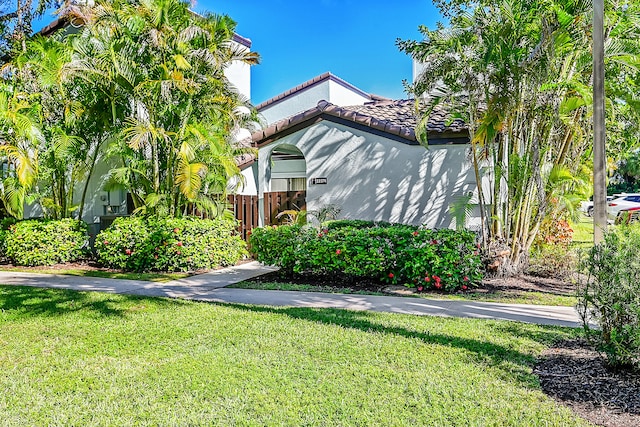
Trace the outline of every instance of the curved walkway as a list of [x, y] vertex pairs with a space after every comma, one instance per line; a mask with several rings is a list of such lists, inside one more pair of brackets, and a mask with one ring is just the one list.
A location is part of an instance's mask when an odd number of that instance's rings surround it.
[[200, 301], [278, 306], [333, 308], [450, 317], [463, 317], [517, 321], [537, 324], [576, 327], [581, 326], [581, 321], [574, 308], [566, 307], [495, 303], [382, 296], [304, 292], [231, 289], [224, 287], [232, 284], [273, 271], [272, 267], [265, 267], [255, 261], [242, 265], [163, 283], [129, 280], [14, 272], [0, 272], [0, 284], [67, 289], [82, 291], [94, 291], [145, 296], [178, 298]]

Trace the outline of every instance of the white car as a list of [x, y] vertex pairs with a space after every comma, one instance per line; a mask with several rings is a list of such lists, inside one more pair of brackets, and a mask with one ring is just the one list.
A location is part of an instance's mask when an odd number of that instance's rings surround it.
[[627, 210], [633, 208], [640, 207], [640, 193], [630, 193], [626, 194], [621, 194], [616, 198], [608, 202], [607, 212], [609, 219], [614, 220], [617, 218], [618, 214], [621, 210]]
[[[585, 213], [588, 217], [592, 217], [593, 215], [593, 197], [588, 201], [582, 201], [579, 210], [580, 210]], [[607, 203], [611, 201], [618, 196], [606, 196], [606, 201]]]

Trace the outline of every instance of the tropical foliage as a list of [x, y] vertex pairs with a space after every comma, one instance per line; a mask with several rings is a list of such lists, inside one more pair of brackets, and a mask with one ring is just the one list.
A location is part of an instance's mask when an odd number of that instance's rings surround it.
[[[588, 194], [585, 159], [590, 153], [591, 83], [591, 2], [579, 0], [533, 0], [472, 1], [437, 2], [443, 14], [449, 20], [449, 26], [440, 25], [434, 31], [422, 26], [423, 41], [399, 41], [399, 47], [425, 66], [419, 79], [409, 88], [426, 106], [445, 105], [455, 117], [461, 117], [468, 123], [471, 136], [471, 155], [478, 185], [478, 202], [481, 207], [485, 247], [495, 247], [497, 242], [510, 252], [508, 259], [499, 266], [503, 273], [518, 271], [526, 264], [529, 251], [545, 219], [550, 216], [555, 220], [566, 218], [573, 211], [577, 201]], [[637, 135], [640, 38], [640, 6], [636, 1], [608, 1], [606, 21], [607, 108], [610, 128], [625, 130], [613, 133], [610, 141], [615, 155], [629, 150], [629, 144], [638, 144], [628, 136]], [[482, 192], [482, 182], [491, 188]]]
[[20, 221], [10, 226], [8, 230], [2, 232], [3, 255], [15, 264], [29, 266], [52, 265], [57, 263], [72, 262], [88, 257], [88, 244], [87, 227], [85, 223], [66, 218], [61, 220], [30, 220]]
[[25, 43], [25, 49], [5, 68], [4, 81], [0, 88], [0, 153], [9, 166], [3, 170], [1, 196], [8, 214], [21, 218], [25, 199], [38, 202], [46, 216], [53, 218], [82, 217], [91, 176], [99, 163], [110, 164], [111, 174], [105, 190], [119, 188], [129, 191], [138, 213], [179, 216], [196, 211], [215, 216], [222, 212], [229, 182], [241, 182], [235, 156], [249, 150], [233, 144], [233, 135], [241, 128], [249, 128], [257, 121], [254, 110], [225, 77], [224, 71], [232, 62], [257, 63], [257, 55], [232, 42], [235, 24], [228, 16], [196, 15], [189, 10], [189, 3], [181, 0], [99, 1], [95, 7], [77, 7], [71, 12], [86, 25], [76, 34], [63, 33], [49, 38], [37, 37]]
[[251, 248], [258, 261], [278, 266], [284, 274], [312, 274], [344, 279], [363, 278], [404, 285], [421, 291], [429, 289], [448, 291], [465, 290], [478, 284], [482, 278], [482, 265], [476, 242], [476, 235], [469, 231], [433, 230], [407, 225], [384, 223], [380, 225], [364, 221], [335, 221], [320, 229], [292, 225], [256, 228], [250, 238]]
[[[637, 254], [640, 249], [640, 226], [635, 225], [623, 227], [607, 234], [604, 241], [591, 249], [581, 262], [585, 274], [582, 278], [578, 308], [587, 334], [607, 356], [609, 363], [615, 367], [630, 366], [640, 370], [640, 265], [637, 260]], [[599, 327], [593, 327], [594, 321]]]
[[222, 218], [207, 220], [195, 218], [167, 218], [163, 219], [134, 217], [116, 219], [112, 226], [97, 235], [95, 245], [98, 261], [103, 265], [128, 271], [191, 271], [233, 265], [246, 255], [246, 244], [235, 232], [237, 225], [236, 221]]

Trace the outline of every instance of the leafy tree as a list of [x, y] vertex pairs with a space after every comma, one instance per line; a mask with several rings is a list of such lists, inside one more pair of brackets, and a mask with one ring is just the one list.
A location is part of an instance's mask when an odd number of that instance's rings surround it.
[[211, 15], [197, 16], [188, 10], [189, 3], [178, 0], [147, 0], [139, 2], [104, 2], [91, 9], [85, 18], [88, 24], [76, 42], [77, 49], [69, 68], [77, 75], [94, 85], [111, 106], [111, 125], [119, 131], [108, 147], [109, 156], [119, 158], [121, 166], [112, 170], [112, 185], [121, 185], [131, 193], [136, 209], [140, 212], [177, 216], [187, 212], [194, 204], [211, 213], [219, 209], [229, 178], [241, 176], [234, 157], [246, 149], [234, 146], [231, 140], [234, 131], [256, 119], [248, 102], [242, 98], [225, 77], [224, 70], [232, 61], [243, 61], [249, 64], [257, 63], [257, 54], [239, 49], [231, 42], [236, 24], [228, 17]]
[[[425, 65], [425, 70], [410, 90], [426, 105], [446, 104], [454, 116], [463, 118], [469, 125], [473, 163], [478, 185], [485, 245], [506, 242], [510, 253], [509, 261], [501, 264], [502, 273], [515, 273], [526, 265], [528, 254], [544, 219], [562, 207], [569, 212], [577, 199], [573, 194], [585, 192], [584, 180], [579, 179], [582, 160], [589, 151], [591, 103], [590, 3], [578, 0], [504, 0], [497, 2], [483, 0], [479, 2], [461, 1], [439, 2], [439, 7], [450, 22], [448, 28], [441, 24], [434, 30], [422, 27], [423, 41], [399, 41], [400, 48]], [[635, 2], [621, 1], [609, 6], [607, 18], [607, 65], [610, 70], [625, 71], [630, 79], [638, 62], [640, 50], [638, 39], [640, 8]], [[611, 115], [628, 108], [634, 96], [616, 78], [608, 86], [608, 108]], [[491, 189], [488, 195], [482, 191], [483, 179]], [[484, 176], [482, 165], [490, 172]]]
[[619, 162], [616, 170], [607, 190], [608, 194], [612, 194], [624, 192], [636, 192], [640, 191], [640, 151], [635, 151], [627, 157]]
[[48, 38], [38, 36], [25, 43], [25, 50], [16, 55], [5, 71], [0, 102], [0, 148], [11, 166], [4, 172], [2, 194], [7, 212], [19, 218], [27, 193], [39, 202], [47, 216], [58, 218], [74, 215], [82, 217], [90, 179], [97, 163], [106, 161], [119, 163], [111, 171], [110, 184], [129, 190], [138, 212], [177, 216], [197, 209], [215, 215], [223, 211], [228, 183], [241, 175], [234, 158], [249, 149], [233, 143], [232, 136], [237, 130], [256, 122], [256, 114], [247, 100], [242, 98], [224, 75], [225, 69], [233, 60], [256, 64], [259, 56], [232, 43], [235, 23], [227, 16], [195, 15], [188, 9], [189, 3], [179, 0], [127, 1], [101, 2], [94, 7], [77, 7], [72, 12], [86, 25], [79, 34], [62, 33]]
[[5, 86], [0, 86], [0, 153], [3, 157], [5, 166], [1, 172], [2, 180], [0, 192], [5, 211], [10, 215], [18, 218], [22, 217], [26, 196], [35, 184], [38, 176], [38, 156], [37, 145], [43, 141], [39, 119], [40, 118], [38, 105], [30, 101], [28, 94], [13, 90]]
[[33, 20], [43, 15], [46, 10], [52, 7], [60, 7], [62, 2], [58, 0], [17, 0], [13, 1], [9, 0], [0, 1], [0, 54], [5, 58], [8, 54], [27, 50], [27, 39], [32, 35], [32, 24]]

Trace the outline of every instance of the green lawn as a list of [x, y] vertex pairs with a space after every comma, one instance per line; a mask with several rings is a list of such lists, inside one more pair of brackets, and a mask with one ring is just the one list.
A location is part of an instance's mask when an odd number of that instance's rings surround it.
[[593, 222], [592, 218], [580, 213], [579, 220], [571, 223], [571, 226], [574, 231], [572, 239], [572, 247], [587, 249], [593, 246], [594, 235]]
[[[478, 292], [470, 291], [463, 293], [451, 294], [429, 293], [400, 294], [394, 295], [407, 297], [429, 299], [462, 300], [485, 302], [490, 302], [560, 306], [575, 306], [578, 298], [571, 296], [522, 290], [506, 292], [502, 291], [488, 292]], [[350, 288], [339, 286], [319, 286], [286, 282], [269, 282], [245, 281], [228, 286], [229, 288], [271, 290], [338, 293], [345, 294], [391, 295], [387, 293], [368, 291], [354, 291]]]
[[79, 268], [54, 268], [38, 267], [37, 269], [25, 267], [9, 267], [0, 265], [0, 271], [12, 271], [36, 273], [49, 274], [55, 274], [77, 276], [135, 280], [139, 280], [157, 282], [166, 282], [179, 279], [190, 276], [192, 274], [180, 272], [163, 273], [159, 272], [149, 272], [145, 273], [125, 272], [98, 270], [87, 270]]
[[0, 424], [8, 426], [41, 425], [289, 425], [338, 426], [342, 425], [445, 426], [558, 426], [587, 425], [543, 394], [530, 370], [536, 356], [552, 342], [578, 333], [574, 330], [494, 321], [433, 318], [391, 314], [303, 308], [274, 308], [196, 303], [182, 301], [21, 287], [0, 286]]

